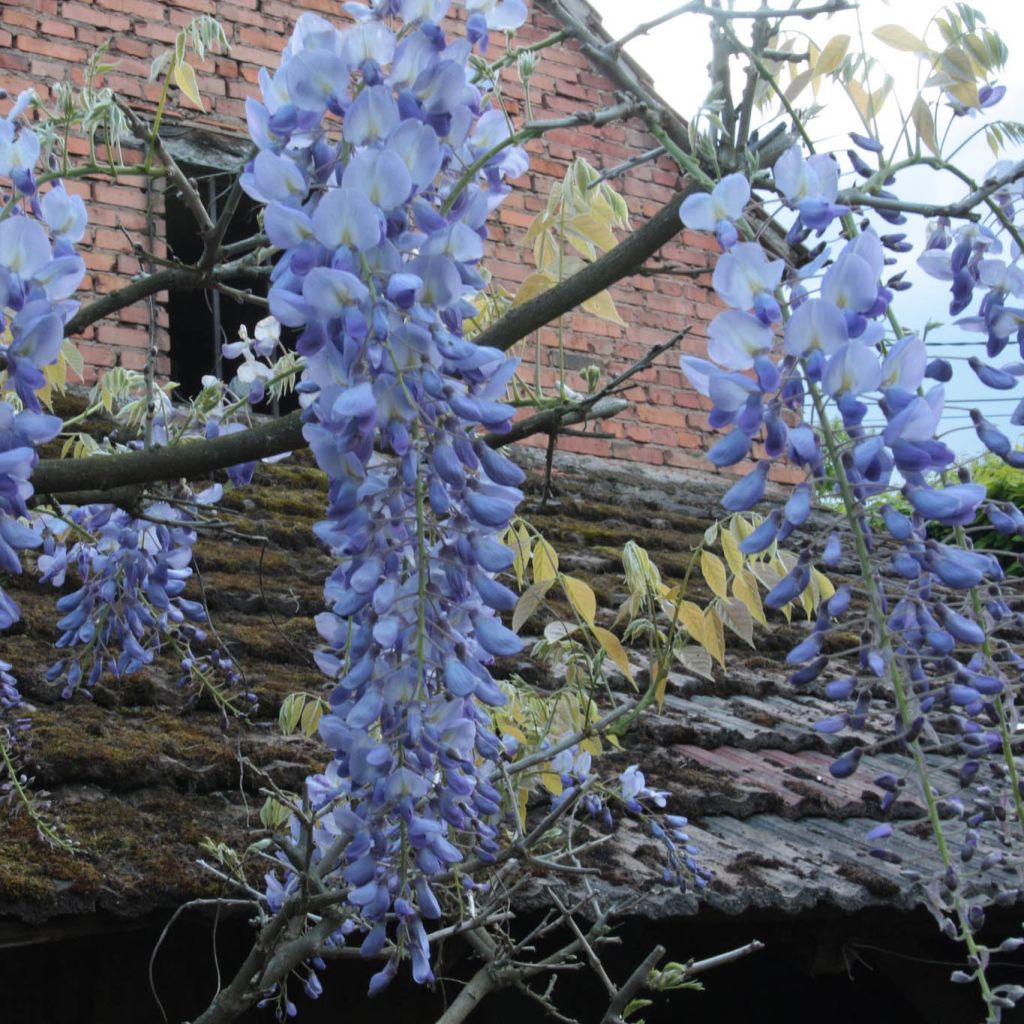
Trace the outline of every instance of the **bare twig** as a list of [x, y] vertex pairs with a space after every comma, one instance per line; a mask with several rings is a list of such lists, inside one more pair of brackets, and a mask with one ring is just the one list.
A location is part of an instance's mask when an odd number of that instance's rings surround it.
[[601, 1024], [621, 1024], [622, 1020], [621, 1014], [629, 1003], [645, 985], [651, 971], [666, 952], [663, 946], [657, 945], [633, 972], [611, 1001], [602, 1019]]
[[168, 150], [158, 133], [153, 133], [151, 128], [136, 112], [126, 105], [120, 106], [134, 133], [140, 138], [149, 139], [160, 161], [167, 170], [169, 178], [181, 194], [183, 200], [203, 232], [207, 232], [213, 229], [214, 225], [199, 194]]
[[743, 958], [764, 948], [764, 944], [758, 940], [752, 940], [748, 944], [715, 956], [687, 964], [685, 972], [687, 977], [697, 975]]

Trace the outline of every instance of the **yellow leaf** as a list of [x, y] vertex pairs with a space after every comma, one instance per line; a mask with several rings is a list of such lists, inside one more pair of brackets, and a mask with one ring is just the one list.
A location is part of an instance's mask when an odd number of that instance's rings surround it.
[[742, 515], [737, 513], [731, 519], [729, 529], [737, 542], [741, 542], [753, 532], [754, 526]]
[[722, 531], [721, 538], [722, 546], [726, 561], [735, 575], [742, 571], [744, 564], [744, 557], [734, 534], [730, 531]]
[[728, 597], [727, 582], [727, 575], [724, 563], [718, 556], [705, 550], [701, 552], [701, 569], [703, 577], [714, 594], [724, 599]]
[[699, 606], [692, 602], [682, 601], [678, 607], [677, 617], [683, 624], [690, 637], [701, 646], [705, 646], [705, 640], [704, 636], [705, 630], [703, 613]]
[[538, 583], [548, 580], [554, 580], [558, 573], [558, 555], [551, 545], [542, 538], [538, 538], [534, 545], [532, 556], [532, 568], [534, 581]]
[[938, 67], [949, 76], [952, 81], [965, 83], [969, 82], [973, 83], [976, 79], [975, 71], [970, 58], [960, 47], [951, 45], [946, 48], [939, 57]]
[[703, 645], [708, 652], [724, 669], [725, 665], [725, 650], [723, 621], [717, 609], [712, 606], [704, 610], [705, 640]]
[[835, 588], [830, 579], [818, 570], [812, 568], [812, 579], [817, 585], [819, 597], [819, 602], [829, 600], [835, 593]]
[[551, 223], [550, 217], [544, 214], [538, 214], [531, 223], [523, 239], [522, 245], [527, 246], [534, 241], [542, 231], [549, 227]]
[[706, 528], [703, 536], [704, 544], [709, 547], [713, 545], [718, 535], [719, 525], [717, 521]]
[[811, 80], [814, 73], [812, 69], [807, 69], [796, 76], [786, 89], [784, 95], [787, 101], [792, 102], [796, 99], [806, 86]]
[[869, 98], [863, 87], [855, 80], [850, 80], [846, 85], [846, 89], [858, 112], [862, 119], [867, 121], [869, 117]]
[[753, 647], [753, 619], [749, 610], [741, 599], [734, 597], [720, 604], [718, 608], [723, 621], [733, 632], [747, 643]]
[[60, 349], [61, 355], [69, 367], [80, 379], [83, 375], [84, 367], [84, 359], [76, 344], [70, 339], [65, 339], [62, 344]]
[[573, 218], [567, 225], [568, 231], [579, 235], [603, 250], [613, 249], [619, 243], [609, 226], [593, 213], [584, 213]]
[[913, 105], [911, 112], [912, 119], [919, 138], [933, 154], [938, 155], [938, 144], [936, 136], [935, 125], [930, 105], [919, 95]]
[[506, 722], [502, 722], [500, 729], [503, 736], [506, 735], [513, 737], [521, 744], [526, 744], [527, 740], [525, 734], [517, 727]]
[[846, 54], [850, 41], [850, 35], [841, 34], [835, 36], [827, 42], [813, 68], [814, 77], [819, 77], [830, 73], [838, 68]]
[[531, 541], [529, 533], [525, 525], [521, 525], [515, 530], [509, 530], [503, 541], [513, 550], [513, 571], [517, 581], [517, 585], [521, 588], [525, 580], [526, 568], [530, 558]]
[[582, 740], [579, 746], [582, 752], [591, 754], [592, 757], [600, 755], [603, 751], [603, 747], [600, 738], [595, 736]]
[[609, 631], [601, 627], [593, 626], [592, 631], [593, 635], [609, 658], [636, 689], [636, 683], [631, 670], [625, 650], [616, 636]]
[[562, 586], [574, 610], [587, 624], [593, 626], [596, 613], [596, 598], [592, 589], [582, 580], [562, 574], [560, 578]]
[[512, 625], [513, 631], [518, 632], [541, 605], [546, 594], [554, 582], [554, 577], [534, 583], [522, 593], [513, 612]]
[[685, 647], [676, 649], [675, 654], [676, 658], [686, 669], [694, 674], [713, 681], [713, 661], [707, 651], [700, 647], [690, 645]]
[[899, 24], [887, 24], [875, 29], [873, 33], [879, 40], [891, 47], [901, 51], [917, 53], [928, 53], [930, 48], [924, 41]]
[[199, 90], [194, 70], [187, 62], [181, 61], [174, 64], [174, 82], [185, 96], [197, 107], [205, 113], [205, 108]]
[[947, 91], [963, 104], [970, 109], [980, 109], [980, 101], [977, 86], [975, 82], [965, 82], [947, 87]]
[[520, 828], [525, 829], [526, 823], [527, 807], [529, 795], [529, 790], [525, 787], [520, 787], [517, 791], [517, 806]]
[[799, 600], [800, 604], [804, 611], [808, 622], [813, 617], [814, 605], [813, 596], [809, 585], [800, 595]]
[[893, 79], [888, 79], [885, 84], [870, 94], [869, 101], [869, 112], [872, 117], [876, 116], [882, 109], [885, 101], [892, 88]]
[[538, 271], [531, 274], [523, 281], [513, 300], [513, 307], [521, 305], [541, 295], [557, 283], [557, 277], [545, 271]]
[[663, 670], [659, 674], [656, 680], [655, 685], [654, 694], [658, 710], [662, 710], [669, 676], [668, 672]]
[[552, 771], [546, 771], [541, 773], [541, 781], [543, 786], [551, 795], [556, 796], [560, 795], [563, 791], [563, 787], [560, 776], [556, 773]]
[[306, 705], [303, 709], [300, 720], [300, 728], [303, 734], [310, 738], [314, 737], [318, 731], [318, 726], [323, 713], [323, 703], [318, 699], [312, 699], [307, 701]]
[[593, 315], [624, 327], [627, 326], [624, 320], [619, 316], [609, 291], [603, 290], [581, 304], [582, 308]]
[[763, 625], [768, 625], [755, 578], [751, 572], [745, 569], [733, 579], [733, 593], [746, 607], [753, 619]]

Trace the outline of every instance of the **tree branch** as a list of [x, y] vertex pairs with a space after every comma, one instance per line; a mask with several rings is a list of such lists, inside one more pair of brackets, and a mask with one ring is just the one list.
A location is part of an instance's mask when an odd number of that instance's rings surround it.
[[[211, 472], [306, 447], [301, 410], [267, 422], [242, 432], [160, 448], [79, 459], [45, 459], [38, 464], [31, 477], [38, 499], [65, 496], [65, 504], [73, 497], [78, 504], [130, 500], [133, 494], [126, 490], [161, 481], [200, 477]], [[627, 408], [628, 402], [622, 399], [604, 398], [599, 401], [569, 403], [545, 410], [514, 424], [509, 432], [483, 434], [485, 443], [496, 448], [539, 433], [550, 433], [565, 425], [612, 417]], [[96, 486], [97, 476], [102, 477], [102, 485]]]
[[634, 971], [620, 989], [615, 997], [610, 1003], [602, 1019], [601, 1024], [618, 1024], [622, 1020], [621, 1015], [630, 1001], [645, 984], [651, 971], [666, 952], [665, 948], [657, 944], [648, 955]]
[[180, 192], [185, 203], [203, 232], [208, 232], [213, 229], [214, 225], [201, 198], [176, 161], [167, 149], [158, 132], [154, 132], [136, 112], [126, 105], [120, 106], [134, 133], [144, 140], [149, 140], [161, 162], [168, 172], [168, 176]]

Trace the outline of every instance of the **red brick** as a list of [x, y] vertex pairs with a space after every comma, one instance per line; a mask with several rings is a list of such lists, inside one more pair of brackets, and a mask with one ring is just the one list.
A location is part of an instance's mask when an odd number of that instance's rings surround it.
[[108, 10], [103, 10], [90, 6], [65, 0], [62, 7], [62, 18], [67, 21], [83, 23], [103, 27], [112, 32], [120, 32], [127, 31], [131, 26], [130, 19], [122, 15], [116, 14]]

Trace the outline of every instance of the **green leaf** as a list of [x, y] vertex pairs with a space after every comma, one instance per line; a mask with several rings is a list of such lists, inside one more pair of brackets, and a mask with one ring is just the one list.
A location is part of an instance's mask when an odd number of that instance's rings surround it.
[[924, 41], [899, 24], [887, 24], [875, 29], [873, 33], [879, 40], [891, 47], [905, 52], [922, 53], [928, 53], [930, 49]]
[[310, 738], [315, 737], [318, 731], [318, 726], [324, 710], [323, 702], [318, 699], [310, 699], [306, 703], [301, 716], [299, 725], [303, 734]]
[[185, 96], [197, 107], [205, 113], [205, 108], [199, 91], [194, 69], [186, 62], [177, 62], [174, 67], [174, 82]]
[[588, 625], [593, 626], [596, 613], [596, 598], [592, 589], [583, 581], [573, 577], [562, 574], [560, 580], [563, 588], [572, 606], [576, 612]]
[[305, 702], [305, 695], [301, 693], [291, 693], [282, 703], [278, 717], [280, 730], [286, 736], [294, 733], [299, 724]]
[[82, 377], [84, 369], [84, 359], [76, 344], [70, 339], [65, 339], [62, 343], [60, 351], [68, 366], [77, 376]]
[[268, 796], [261, 807], [259, 815], [261, 822], [265, 828], [276, 831], [282, 828], [289, 820], [291, 816], [291, 810], [272, 796]]
[[606, 654], [636, 690], [637, 685], [633, 676], [625, 650], [616, 636], [608, 630], [601, 627], [593, 626], [591, 632]]

